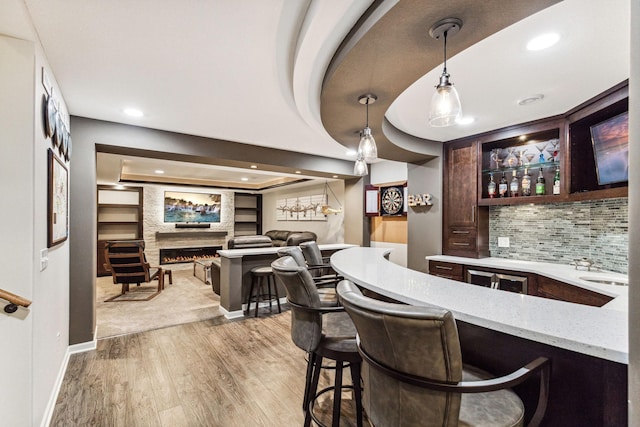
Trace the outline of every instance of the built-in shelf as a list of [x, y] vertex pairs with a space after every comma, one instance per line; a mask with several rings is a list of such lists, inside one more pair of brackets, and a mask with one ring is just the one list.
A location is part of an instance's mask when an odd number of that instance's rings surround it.
[[116, 240], [127, 240], [142, 239], [143, 234], [143, 189], [139, 187], [132, 187], [116, 188], [109, 186], [98, 186], [97, 192], [97, 272], [99, 276], [110, 275], [109, 271], [105, 269], [104, 247], [105, 241]]
[[262, 196], [259, 194], [236, 193], [234, 197], [234, 236], [249, 235], [257, 235], [262, 233]]

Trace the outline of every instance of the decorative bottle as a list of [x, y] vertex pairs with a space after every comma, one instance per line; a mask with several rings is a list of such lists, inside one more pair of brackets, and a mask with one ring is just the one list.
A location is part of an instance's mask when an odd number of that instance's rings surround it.
[[495, 198], [496, 192], [496, 184], [494, 180], [493, 173], [490, 173], [490, 181], [489, 181], [487, 189], [488, 189], [488, 194], [489, 198]]
[[520, 182], [517, 176], [516, 177], [516, 172], [514, 169], [512, 176], [512, 178], [510, 182], [510, 186], [509, 188], [511, 197], [518, 197], [519, 195], [520, 186]]
[[560, 193], [560, 170], [559, 166], [558, 166], [555, 173], [553, 185], [553, 194], [555, 195], [559, 195]]
[[544, 169], [540, 168], [538, 177], [537, 177], [536, 181], [535, 194], [538, 195], [544, 195], [545, 193], [545, 183], [546, 185], [545, 179], [543, 175], [543, 170]]
[[525, 168], [524, 174], [521, 180], [521, 190], [522, 196], [530, 196], [531, 194], [531, 176], [529, 175], [528, 168]]
[[504, 171], [500, 180], [498, 188], [500, 197], [508, 197], [508, 184], [504, 173]]

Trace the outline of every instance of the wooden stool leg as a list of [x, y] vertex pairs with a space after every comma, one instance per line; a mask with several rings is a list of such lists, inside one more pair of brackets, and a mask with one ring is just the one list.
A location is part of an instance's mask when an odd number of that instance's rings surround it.
[[281, 314], [281, 308], [279, 299], [279, 295], [278, 291], [277, 282], [274, 275], [270, 275], [268, 279], [273, 285], [274, 292], [277, 304], [279, 314], [280, 312]]

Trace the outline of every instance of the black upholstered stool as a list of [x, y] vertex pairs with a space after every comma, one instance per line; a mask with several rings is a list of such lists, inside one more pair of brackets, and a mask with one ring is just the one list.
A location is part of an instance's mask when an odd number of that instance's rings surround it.
[[249, 314], [251, 310], [251, 303], [255, 301], [255, 312], [254, 316], [257, 317], [259, 305], [261, 301], [269, 301], [269, 310], [272, 311], [272, 302], [275, 298], [278, 308], [278, 312], [281, 313], [281, 309], [277, 286], [275, 282], [275, 277], [273, 273], [272, 268], [268, 266], [263, 267], [255, 267], [251, 270], [252, 278], [251, 285], [247, 297], [247, 309], [246, 313]]

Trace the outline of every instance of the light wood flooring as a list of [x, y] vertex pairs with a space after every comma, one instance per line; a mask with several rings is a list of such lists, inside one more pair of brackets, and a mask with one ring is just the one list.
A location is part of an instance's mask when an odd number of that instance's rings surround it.
[[[305, 354], [292, 343], [290, 336], [290, 312], [232, 321], [219, 318], [100, 340], [96, 350], [71, 356], [50, 426], [172, 426], [299, 426], [303, 424], [302, 400], [306, 365]], [[353, 402], [343, 395], [345, 412], [350, 416], [341, 418], [341, 425], [353, 426]], [[330, 423], [330, 398], [318, 405], [324, 421]], [[324, 387], [334, 382], [330, 374], [323, 372], [320, 387]]]

